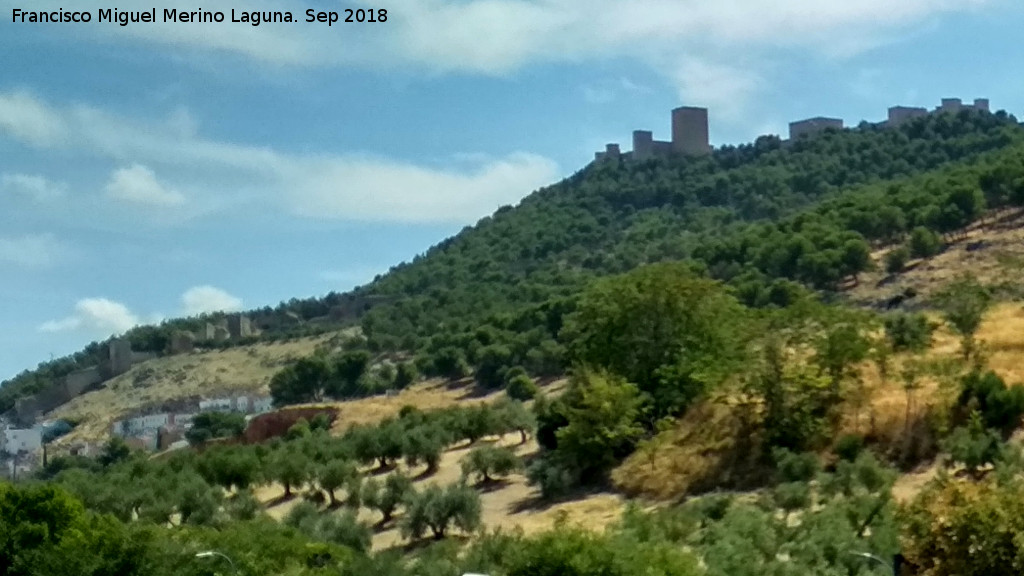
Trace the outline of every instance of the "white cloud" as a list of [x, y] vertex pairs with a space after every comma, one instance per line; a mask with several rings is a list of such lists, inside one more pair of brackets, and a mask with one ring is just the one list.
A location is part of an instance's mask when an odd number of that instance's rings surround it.
[[[60, 332], [77, 331], [92, 335], [105, 337], [114, 334], [120, 334], [136, 326], [150, 324], [157, 324], [165, 319], [163, 315], [154, 313], [145, 317], [141, 316], [122, 303], [108, 298], [93, 297], [80, 299], [75, 305], [72, 313], [64, 318], [45, 322], [38, 327], [40, 332]], [[243, 301], [220, 289], [206, 285], [190, 288], [181, 295], [182, 314], [186, 316], [197, 315], [208, 312], [241, 310]]]
[[437, 170], [369, 157], [338, 158], [290, 163], [283, 167], [284, 182], [294, 182], [291, 195], [296, 213], [307, 218], [322, 219], [342, 218], [369, 221], [436, 222], [457, 221], [471, 221], [491, 212], [501, 205], [518, 202], [525, 194], [555, 179], [558, 174], [557, 165], [546, 158], [529, 154], [513, 154], [506, 158], [479, 163], [469, 172], [457, 172]]
[[65, 195], [67, 188], [65, 183], [51, 181], [44, 177], [39, 175], [15, 174], [3, 174], [0, 178], [0, 187], [15, 194], [31, 197], [35, 202], [46, 203], [59, 199]]
[[15, 237], [0, 237], [0, 264], [7, 263], [29, 268], [39, 269], [51, 267], [66, 254], [66, 248], [53, 234], [33, 234]]
[[163, 123], [145, 124], [91, 107], [60, 108], [34, 98], [33, 103], [67, 126], [67, 138], [59, 146], [70, 147], [130, 166], [115, 171], [107, 188], [108, 194], [123, 199], [166, 206], [181, 205], [185, 195], [160, 183], [150, 165], [193, 178], [187, 208], [199, 214], [247, 202], [279, 206], [301, 217], [374, 221], [427, 222], [462, 222], [478, 219], [503, 204], [514, 203], [535, 189], [556, 179], [561, 172], [553, 161], [534, 155], [516, 152], [503, 158], [460, 156], [456, 168], [433, 168], [362, 155], [331, 155], [305, 156], [282, 153], [269, 148], [221, 142], [183, 133]]
[[[535, 63], [576, 62], [610, 57], [635, 59], [670, 78], [686, 60], [730, 61], [746, 54], [766, 54], [774, 48], [795, 48], [836, 58], [847, 57], [905, 37], [912, 28], [930, 22], [936, 16], [990, 8], [1004, 0], [806, 0], [645, 0], [642, 6], [617, 0], [404, 0], [389, 9], [387, 24], [345, 28], [345, 33], [318, 23], [249, 25], [245, 24], [160, 24], [76, 27], [69, 33], [102, 41], [117, 40], [148, 43], [178, 52], [188, 49], [235, 56], [284, 68], [350, 66], [378, 69], [385, 67], [440, 73], [508, 74]], [[306, 6], [297, 0], [251, 0], [245, 10], [289, 10], [303, 20]], [[120, 10], [149, 9], [146, 0], [121, 0]], [[168, 0], [160, 8], [196, 9], [188, 1]], [[379, 8], [378, 2], [354, 0], [350, 5]], [[0, 8], [15, 8], [15, 0], [0, 0]]]
[[110, 198], [138, 204], [162, 207], [169, 207], [181, 205], [185, 202], [185, 197], [180, 193], [165, 186], [158, 181], [152, 169], [140, 164], [135, 164], [129, 167], [116, 169], [112, 174], [106, 188], [106, 192]]
[[692, 104], [712, 108], [716, 118], [722, 118], [728, 121], [737, 121], [742, 118], [751, 99], [766, 83], [760, 74], [747, 69], [721, 64], [713, 64], [695, 59], [687, 59], [682, 62], [674, 74], [674, 79], [679, 87], [679, 98]]
[[242, 309], [242, 300], [221, 289], [211, 286], [199, 286], [188, 289], [181, 297], [184, 316], [194, 316], [206, 313], [238, 311]]
[[42, 147], [51, 146], [61, 141], [64, 135], [65, 129], [59, 119], [49, 114], [46, 108], [26, 91], [16, 91], [5, 94], [0, 94], [0, 131], [6, 131], [16, 138], [34, 146]]
[[63, 319], [44, 323], [39, 327], [42, 332], [57, 332], [79, 330], [105, 335], [122, 333], [140, 324], [140, 319], [133, 313], [124, 304], [104, 298], [85, 298], [77, 302], [73, 314]]
[[[752, 73], [771, 60], [772, 49], [791, 49], [842, 59], [900, 39], [939, 16], [1010, 5], [1008, 0], [813, 0], [645, 0], [642, 5], [612, 0], [406, 0], [390, 7], [386, 24], [340, 28], [316, 23], [247, 25], [162, 23], [124, 26], [91, 25], [68, 28], [80, 40], [144, 42], [178, 54], [184, 51], [198, 51], [216, 55], [228, 55], [281, 68], [349, 66], [377, 70], [385, 68], [440, 74], [452, 72], [504, 76], [536, 63], [574, 63], [607, 58], [625, 58], [637, 61], [670, 80], [686, 61], [729, 62], [738, 58], [752, 60], [743, 66]], [[250, 0], [245, 10], [290, 11], [303, 21], [307, 6], [297, 0]], [[23, 130], [34, 131], [42, 142], [55, 132], [27, 119], [18, 121]], [[146, 0], [121, 0], [120, 10], [142, 10], [152, 8]], [[167, 0], [161, 7], [194, 10], [194, 2]], [[349, 5], [379, 8], [372, 0], [353, 0]], [[20, 7], [15, 0], [0, 0], [0, 9]], [[683, 102], [692, 98], [683, 83]]]

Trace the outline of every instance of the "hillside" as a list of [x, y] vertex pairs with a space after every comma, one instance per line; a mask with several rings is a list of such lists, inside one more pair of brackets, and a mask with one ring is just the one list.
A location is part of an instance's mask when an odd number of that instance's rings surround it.
[[[1020, 202], [1014, 183], [1020, 172], [1024, 131], [1012, 116], [965, 111], [917, 119], [893, 130], [867, 125], [785, 145], [775, 137], [763, 137], [749, 145], [725, 147], [704, 158], [658, 159], [622, 165], [592, 164], [564, 181], [534, 192], [515, 207], [508, 206], [350, 294], [298, 300], [251, 312], [265, 340], [328, 331], [358, 318], [374, 349], [416, 352], [427, 358], [421, 367], [436, 374], [428, 358], [454, 349], [472, 366], [485, 342], [503, 346], [502, 354], [537, 375], [558, 375], [565, 369], [563, 350], [557, 338], [563, 315], [573, 307], [571, 297], [592, 278], [628, 271], [642, 264], [667, 260], [689, 259], [736, 287], [745, 303], [760, 307], [792, 290], [783, 280], [832, 291], [866, 265], [865, 245], [891, 242], [918, 225], [949, 233], [977, 219], [984, 207]], [[27, 371], [0, 386], [0, 413], [16, 399], [48, 385], [73, 369], [91, 365], [102, 348], [96, 342], [78, 354]], [[173, 330], [188, 329], [197, 319], [182, 319], [128, 333], [136, 349], [161, 352]], [[326, 324], [300, 324], [314, 318], [335, 318]]]
[[[190, 398], [235, 390], [272, 393], [277, 407], [306, 404], [308, 420], [277, 413], [276, 438], [250, 445], [241, 415], [204, 413], [195, 419], [191, 441], [209, 443], [152, 457], [113, 439], [95, 458], [59, 457], [49, 461], [30, 490], [53, 490], [40, 500], [65, 498], [117, 545], [188, 566], [199, 550], [223, 550], [253, 573], [447, 574], [481, 570], [501, 576], [576, 573], [638, 574], [637, 566], [669, 576], [864, 573], [862, 564], [837, 550], [909, 557], [916, 574], [962, 576], [918, 567], [978, 558], [964, 541], [1011, 535], [990, 545], [1015, 552], [1024, 514], [993, 512], [1024, 501], [1024, 386], [1019, 385], [1024, 313], [1015, 301], [1024, 190], [1024, 131], [1010, 116], [966, 113], [921, 118], [894, 131], [868, 126], [784, 145], [772, 138], [705, 157], [617, 165], [599, 163], [498, 213], [344, 298], [362, 304], [361, 335], [340, 322], [320, 335], [276, 336], [147, 361], [53, 412], [80, 425], [58, 443], [104, 439], [113, 419]], [[19, 379], [23, 391], [57, 373], [52, 366]], [[178, 323], [136, 331], [157, 343]]]

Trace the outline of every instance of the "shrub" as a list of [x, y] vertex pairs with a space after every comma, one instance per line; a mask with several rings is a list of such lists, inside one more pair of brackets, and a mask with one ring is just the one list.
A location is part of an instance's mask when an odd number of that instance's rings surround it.
[[943, 243], [941, 237], [935, 232], [927, 228], [919, 226], [913, 229], [910, 236], [909, 245], [909, 251], [911, 256], [915, 258], [927, 258], [938, 254], [942, 249]]
[[932, 334], [935, 327], [924, 314], [895, 312], [886, 316], [884, 323], [886, 336], [893, 350], [897, 352], [908, 351], [924, 351], [930, 347], [932, 340]]
[[986, 465], [996, 463], [1000, 458], [1003, 447], [1002, 441], [995, 431], [985, 428], [979, 415], [975, 412], [968, 426], [957, 427], [942, 443], [943, 448], [948, 451], [953, 462], [962, 464], [969, 473], [976, 477], [980, 475], [980, 469]]
[[858, 434], [844, 434], [837, 442], [834, 449], [834, 453], [841, 459], [845, 461], [855, 461], [864, 448], [864, 437]]
[[415, 364], [408, 362], [398, 364], [393, 382], [393, 387], [400, 390], [405, 388], [414, 383], [417, 379], [419, 375]]
[[536, 486], [540, 489], [542, 498], [552, 499], [564, 496], [573, 490], [580, 482], [580, 473], [569, 465], [560, 461], [552, 455], [547, 455], [534, 461], [526, 470], [527, 479], [530, 484]]
[[492, 482], [495, 477], [503, 477], [518, 471], [522, 468], [522, 463], [512, 450], [504, 447], [484, 446], [473, 449], [462, 461], [461, 465], [464, 478], [476, 473], [479, 482], [486, 483]]
[[513, 377], [506, 386], [506, 392], [509, 397], [515, 400], [526, 401], [534, 398], [539, 390], [535, 382], [528, 376], [524, 374]]
[[1024, 413], [1024, 387], [1019, 384], [1008, 387], [998, 375], [991, 371], [982, 374], [976, 371], [964, 376], [958, 403], [962, 410], [977, 409], [985, 427], [994, 429], [1007, 433], [1018, 426]]
[[892, 274], [900, 272], [905, 268], [910, 256], [910, 250], [903, 246], [899, 246], [889, 251], [885, 256], [884, 260], [885, 272]]
[[808, 452], [804, 453], [795, 453], [785, 449], [776, 449], [773, 453], [776, 464], [776, 474], [780, 483], [797, 482], [807, 482], [813, 479], [820, 470], [820, 463], [816, 454]]

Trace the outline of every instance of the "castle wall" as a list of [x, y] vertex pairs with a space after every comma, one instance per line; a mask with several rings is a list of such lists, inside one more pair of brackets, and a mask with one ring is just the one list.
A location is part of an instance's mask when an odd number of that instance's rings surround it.
[[830, 128], [842, 130], [845, 127], [842, 119], [819, 117], [789, 123], [790, 140], [796, 140], [801, 137], [818, 134]]
[[928, 109], [921, 107], [915, 107], [895, 106], [888, 109], [888, 119], [887, 124], [890, 126], [897, 126], [911, 119], [928, 115]]

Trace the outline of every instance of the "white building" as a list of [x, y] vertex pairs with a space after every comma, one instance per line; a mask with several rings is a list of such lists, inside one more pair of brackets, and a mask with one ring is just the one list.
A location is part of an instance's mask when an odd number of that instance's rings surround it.
[[27, 452], [31, 453], [40, 450], [42, 446], [42, 434], [39, 430], [27, 429], [8, 429], [3, 431], [3, 451], [9, 454], [17, 454], [20, 452]]
[[252, 399], [252, 413], [260, 414], [271, 411], [273, 407], [273, 398], [269, 397], [255, 398]]
[[214, 399], [200, 401], [199, 406], [200, 412], [230, 412], [234, 410], [234, 399], [230, 398], [218, 398]]

